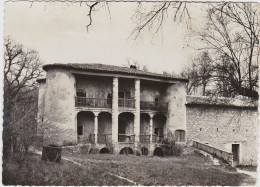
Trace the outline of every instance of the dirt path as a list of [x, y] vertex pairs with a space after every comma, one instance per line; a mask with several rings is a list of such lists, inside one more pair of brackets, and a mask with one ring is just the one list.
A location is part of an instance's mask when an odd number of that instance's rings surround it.
[[[137, 183], [131, 180], [126, 178], [110, 172], [105, 172], [110, 175], [118, 178], [122, 180], [124, 180], [136, 186], [140, 186]], [[84, 164], [83, 162], [83, 164], [76, 161], [76, 159], [74, 159], [71, 157], [62, 156], [62, 159], [72, 163], [81, 167], [84, 167], [85, 162]], [[35, 154], [40, 155], [42, 155], [42, 152], [34, 148], [35, 149], [29, 150]], [[93, 159], [88, 159], [91, 160]]]
[[249, 177], [245, 179], [241, 185], [242, 186], [256, 186], [257, 178], [257, 172], [255, 171], [249, 171], [241, 169], [236, 168], [237, 172], [240, 173], [248, 175]]

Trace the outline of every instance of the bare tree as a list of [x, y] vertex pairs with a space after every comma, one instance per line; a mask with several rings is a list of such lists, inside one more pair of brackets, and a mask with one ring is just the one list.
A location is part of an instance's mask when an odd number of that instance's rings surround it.
[[209, 84], [210, 83], [213, 76], [214, 69], [211, 57], [209, 55], [208, 51], [204, 51], [198, 55], [198, 57], [193, 60], [192, 64], [191, 64], [184, 68], [185, 69], [181, 72], [181, 76], [189, 79], [189, 83], [187, 83], [187, 93], [191, 95], [193, 94], [198, 95], [196, 94], [202, 95], [204, 96], [209, 94], [209, 90], [206, 89]]
[[37, 102], [37, 94], [34, 93], [37, 92], [36, 84], [36, 80], [41, 74], [41, 62], [37, 51], [33, 50], [25, 49], [22, 45], [18, 44], [9, 37], [5, 38], [4, 49], [4, 107], [4, 128], [3, 135], [4, 143], [9, 144], [11, 151], [15, 150], [17, 146], [21, 148], [21, 146], [18, 146], [18, 140], [20, 144], [21, 142], [25, 151], [28, 150], [28, 146], [26, 145], [31, 134], [33, 128], [32, 125], [36, 126]]
[[199, 34], [199, 38], [207, 45], [201, 49], [208, 49], [214, 54], [216, 82], [225, 81], [225, 86], [229, 83], [230, 90], [235, 94], [258, 98], [257, 87], [258, 89], [258, 77], [259, 47], [259, 38], [258, 40], [260, 29], [260, 10], [258, 4], [250, 3], [219, 3], [215, 4], [209, 4], [207, 12], [208, 21], [204, 30]]
[[136, 25], [137, 25], [133, 30], [131, 34], [132, 35], [136, 38], [141, 34], [141, 32], [147, 28], [150, 30], [154, 30], [154, 34], [156, 34], [162, 27], [164, 22], [166, 18], [171, 17], [173, 20], [173, 22], [178, 21], [186, 21], [190, 19], [190, 15], [189, 10], [187, 7], [188, 3], [184, 2], [176, 1], [172, 1], [168, 2], [152, 2], [151, 4], [152, 6], [147, 11], [143, 5], [145, 3], [138, 2], [138, 5], [134, 16], [136, 21]]

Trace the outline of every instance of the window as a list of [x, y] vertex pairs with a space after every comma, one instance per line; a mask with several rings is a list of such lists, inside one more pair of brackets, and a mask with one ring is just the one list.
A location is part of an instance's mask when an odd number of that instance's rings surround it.
[[85, 91], [81, 89], [77, 89], [76, 94], [78, 97], [86, 97], [86, 92]]
[[118, 95], [119, 98], [125, 98], [125, 96], [124, 92], [119, 92]]
[[77, 126], [77, 135], [83, 135], [83, 126]]
[[154, 134], [159, 135], [159, 128], [155, 128], [154, 131], [155, 129]]
[[176, 130], [175, 133], [176, 142], [185, 142], [185, 131], [183, 130]]

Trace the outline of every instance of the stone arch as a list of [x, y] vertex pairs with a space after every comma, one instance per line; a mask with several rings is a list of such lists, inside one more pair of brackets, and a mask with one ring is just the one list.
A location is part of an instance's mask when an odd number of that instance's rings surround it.
[[90, 143], [94, 141], [93, 139], [94, 129], [94, 113], [90, 111], [81, 111], [77, 113], [77, 128], [78, 142]]
[[158, 113], [160, 114], [155, 114], [153, 117], [153, 124], [154, 130], [153, 134], [156, 134], [158, 137], [163, 138], [165, 133], [166, 122], [167, 118], [165, 114], [164, 114]]
[[155, 149], [153, 153], [154, 156], [164, 157], [164, 152], [162, 148], [158, 147], [156, 148]]
[[120, 154], [124, 154], [128, 155], [129, 154], [133, 154], [134, 153], [131, 147], [125, 147], [120, 150]]
[[100, 148], [99, 154], [110, 154], [111, 151], [109, 151], [111, 150], [105, 147], [101, 149]]
[[148, 149], [149, 148], [143, 147], [141, 149], [141, 155], [143, 155], [147, 156], [149, 152]]
[[186, 133], [185, 130], [179, 129], [175, 131], [175, 141], [178, 142], [185, 142], [185, 137]]

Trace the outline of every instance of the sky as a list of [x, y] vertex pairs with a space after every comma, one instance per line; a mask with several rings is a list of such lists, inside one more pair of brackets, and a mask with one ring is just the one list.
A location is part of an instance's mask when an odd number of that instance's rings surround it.
[[[65, 2], [38, 2], [32, 3], [23, 1], [21, 2], [5, 2], [4, 23], [4, 36], [9, 36], [19, 43], [23, 44], [24, 47], [37, 50], [44, 64], [55, 63], [96, 63], [116, 65], [120, 66], [127, 63], [127, 58], [131, 61], [136, 61], [140, 64], [148, 67], [149, 71], [154, 72], [161, 73], [165, 71], [169, 72], [180, 73], [185, 66], [198, 53], [190, 43], [197, 43], [191, 36], [191, 30], [187, 29], [187, 25], [185, 21], [175, 23], [170, 15], [163, 25], [163, 27], [156, 35], [147, 29], [143, 31], [142, 35], [135, 40], [130, 35], [135, 25], [135, 11], [137, 7], [137, 3], [133, 2], [116, 2], [110, 3], [110, 15], [107, 8], [103, 7], [99, 7], [92, 15], [93, 22], [88, 32], [86, 26], [89, 21], [88, 12], [89, 8], [85, 4]], [[189, 4], [192, 18], [192, 29], [198, 29], [202, 28], [202, 12], [200, 4]], [[151, 6], [151, 3], [146, 2], [144, 6], [148, 11]]]

